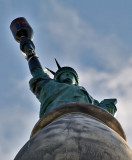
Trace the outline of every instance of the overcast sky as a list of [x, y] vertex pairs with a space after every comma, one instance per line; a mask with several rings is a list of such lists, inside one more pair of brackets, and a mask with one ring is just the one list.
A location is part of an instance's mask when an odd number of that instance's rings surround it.
[[33, 28], [34, 32], [34, 42], [38, 56], [43, 67], [47, 67], [55, 71], [57, 70], [54, 60], [56, 57], [62, 66], [71, 66], [78, 72], [80, 79], [80, 85], [85, 87], [90, 95], [99, 101], [100, 101], [106, 98], [117, 98], [118, 102], [117, 106], [118, 110], [116, 117], [121, 124], [126, 134], [129, 146], [132, 147], [132, 127], [131, 122], [132, 118], [132, 110], [131, 106], [132, 102], [132, 44], [132, 0], [113, 0], [109, 1], [103, 0], [81, 0], [39, 0], [35, 1], [31, 0], [0, 0], [0, 29], [1, 33], [0, 40], [1, 55], [0, 72], [1, 76], [0, 109], [0, 158], [3, 160], [13, 159], [20, 149], [28, 140], [33, 127], [39, 118], [39, 102], [29, 89], [29, 85], [28, 83], [31, 77], [27, 63], [19, 48], [19, 44], [14, 39], [9, 27], [12, 20], [18, 17], [25, 17]]

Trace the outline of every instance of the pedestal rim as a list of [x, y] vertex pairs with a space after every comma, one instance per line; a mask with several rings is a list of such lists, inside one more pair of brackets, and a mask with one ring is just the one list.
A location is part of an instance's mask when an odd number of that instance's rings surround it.
[[126, 141], [126, 136], [124, 131], [121, 125], [115, 117], [114, 117], [109, 113], [103, 109], [97, 106], [85, 103], [75, 102], [71, 102], [73, 103], [64, 104], [57, 107], [51, 111], [49, 112], [40, 119], [38, 121], [35, 125], [31, 133], [31, 135], [30, 137], [34, 136], [36, 133], [49, 124], [60, 117], [69, 113], [82, 113], [86, 115], [89, 115], [95, 119], [98, 120], [112, 129], [116, 132]]

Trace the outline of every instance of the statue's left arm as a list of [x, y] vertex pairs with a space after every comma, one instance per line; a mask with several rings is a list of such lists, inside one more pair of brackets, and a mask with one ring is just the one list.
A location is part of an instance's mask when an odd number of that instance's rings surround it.
[[117, 100], [118, 99], [105, 99], [100, 102], [100, 103], [96, 100], [92, 98], [93, 100], [92, 99], [92, 104], [100, 107], [103, 109], [104, 109], [110, 113], [114, 116], [117, 111], [117, 106], [116, 108]]
[[105, 99], [99, 103], [100, 107], [106, 110], [114, 116], [117, 111], [116, 103], [117, 105], [117, 99], [113, 98], [115, 99]]
[[104, 109], [108, 112], [114, 116], [117, 110], [116, 103], [117, 105], [117, 99], [113, 98], [115, 99], [105, 99], [100, 102], [96, 100], [92, 97], [89, 95], [89, 96], [91, 100], [91, 102], [93, 105], [101, 107], [103, 109]]

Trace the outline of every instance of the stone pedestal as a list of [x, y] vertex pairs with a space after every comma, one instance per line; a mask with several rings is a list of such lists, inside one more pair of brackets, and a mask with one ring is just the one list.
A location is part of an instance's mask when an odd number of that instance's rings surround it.
[[132, 160], [132, 151], [129, 147], [126, 142], [126, 138], [123, 129], [119, 123], [114, 117], [104, 110], [98, 107], [91, 105], [83, 103], [72, 103], [60, 106], [54, 110], [49, 113], [37, 122], [32, 132], [30, 139], [19, 152], [14, 160]]

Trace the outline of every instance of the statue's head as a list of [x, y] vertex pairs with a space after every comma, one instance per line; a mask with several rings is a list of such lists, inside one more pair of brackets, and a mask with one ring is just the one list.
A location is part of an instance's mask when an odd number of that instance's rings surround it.
[[56, 72], [54, 72], [51, 70], [47, 68], [54, 76], [54, 79], [58, 82], [65, 83], [69, 84], [78, 85], [78, 74], [77, 73], [73, 68], [69, 67], [61, 67], [57, 61], [56, 59], [55, 59], [58, 69]]
[[77, 85], [78, 83], [78, 76], [76, 72], [73, 68], [69, 67], [63, 67], [59, 69], [58, 69], [54, 76], [54, 79], [59, 82], [71, 84]]

